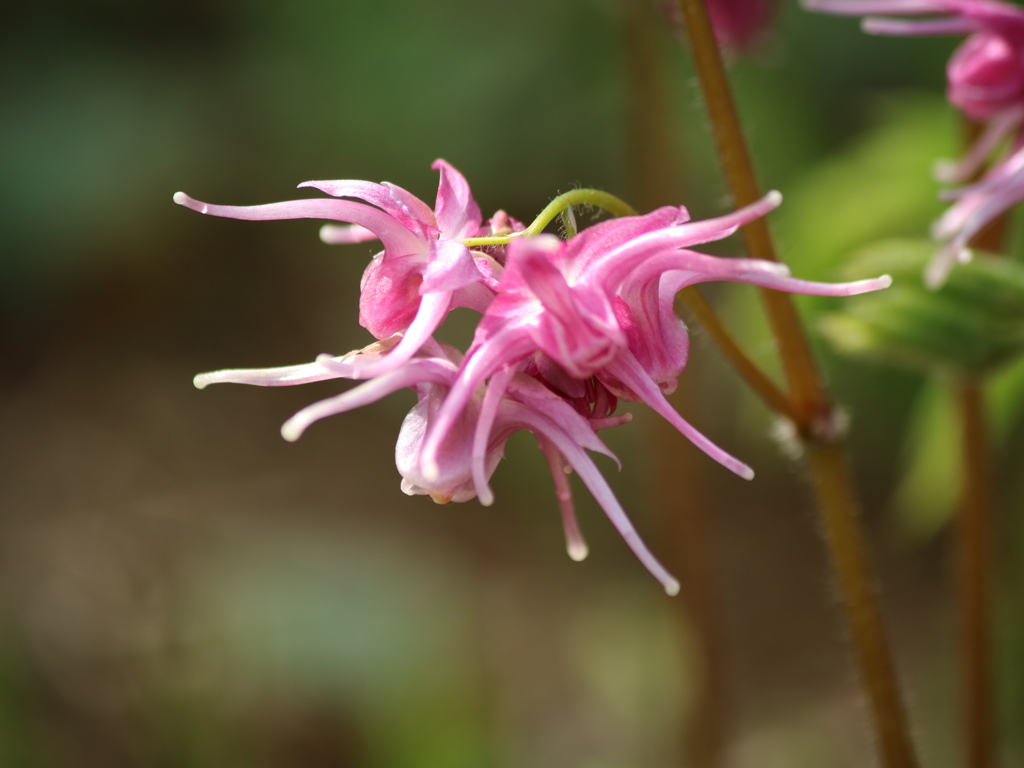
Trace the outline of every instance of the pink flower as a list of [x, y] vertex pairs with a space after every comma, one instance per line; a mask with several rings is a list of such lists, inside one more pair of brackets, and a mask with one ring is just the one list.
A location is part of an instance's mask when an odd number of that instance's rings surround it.
[[[360, 319], [380, 340], [362, 350], [338, 357], [323, 355], [312, 363], [268, 369], [216, 371], [195, 377], [197, 388], [222, 381], [276, 387], [337, 378], [366, 381], [350, 390], [301, 409], [281, 427], [284, 438], [295, 441], [314, 421], [373, 403], [398, 389], [412, 388], [418, 401], [403, 423], [395, 452], [404, 493], [429, 495], [438, 503], [478, 498], [485, 506], [494, 502], [489, 483], [510, 436], [521, 429], [533, 433], [548, 462], [561, 508], [570, 555], [579, 560], [587, 553], [575, 519], [566, 466], [576, 472], [642, 563], [673, 594], [679, 586], [643, 544], [588, 452], [610, 454], [596, 431], [628, 422], [629, 414], [615, 416], [618, 399], [644, 401], [718, 462], [747, 479], [754, 473], [686, 422], [666, 401], [687, 361], [687, 330], [672, 308], [675, 296], [685, 286], [709, 280], [744, 282], [792, 292], [840, 296], [885, 287], [889, 278], [834, 285], [795, 280], [782, 265], [755, 260], [718, 258], [691, 251], [688, 247], [722, 238], [780, 204], [778, 192], [731, 215], [692, 223], [685, 208], [670, 208], [596, 224], [565, 242], [551, 236], [510, 237], [524, 228], [501, 212], [484, 225], [464, 179], [440, 160], [441, 182], [435, 211], [397, 186], [353, 181], [309, 183], [332, 195], [358, 197], [364, 204], [330, 198], [244, 208], [209, 206], [176, 194], [176, 201], [205, 213], [251, 219], [314, 217], [350, 222], [348, 227], [327, 226], [322, 236], [333, 243], [379, 238], [384, 246], [363, 275]], [[465, 356], [432, 337], [453, 306], [467, 306], [482, 312], [473, 343]], [[469, 238], [497, 236], [502, 244], [469, 251]]]
[[[862, 25], [865, 31], [874, 34], [903, 36], [970, 35], [953, 55], [947, 69], [949, 101], [974, 120], [987, 120], [1008, 109], [1018, 109], [1024, 96], [1024, 8], [992, 0], [804, 0], [804, 6], [811, 10], [842, 15], [866, 16]], [[922, 20], [910, 20], [878, 18], [891, 15], [906, 16], [927, 15], [940, 17]]]
[[[843, 15], [870, 15], [861, 22], [866, 33], [905, 36], [932, 35], [969, 35], [951, 57], [947, 70], [947, 95], [950, 102], [972, 120], [987, 123], [981, 135], [959, 162], [938, 164], [937, 175], [943, 182], [962, 183], [978, 175], [991, 155], [1008, 137], [1015, 137], [1011, 152], [992, 164], [979, 182], [942, 196], [957, 201], [933, 227], [933, 236], [944, 244], [926, 271], [925, 283], [934, 288], [942, 285], [954, 263], [970, 260], [969, 242], [992, 220], [1024, 199], [1024, 180], [1021, 157], [1024, 121], [1024, 8], [992, 0], [804, 0], [808, 9]], [[877, 16], [931, 15], [939, 18], [913, 20], [881, 18]]]
[[[942, 197], [954, 203], [934, 225], [932, 231], [933, 237], [946, 243], [929, 265], [925, 275], [926, 284], [934, 288], [941, 287], [954, 263], [969, 261], [972, 255], [968, 245], [989, 223], [1024, 200], [1024, 134], [1019, 134], [1005, 157], [993, 164], [978, 182], [959, 189], [943, 193]], [[947, 178], [954, 178], [955, 167], [951, 166]]]
[[[402, 477], [402, 490], [409, 495], [428, 495], [439, 503], [470, 500], [479, 493], [485, 505], [494, 500], [487, 482], [502, 457], [507, 439], [519, 430], [532, 432], [547, 459], [561, 508], [570, 557], [578, 561], [586, 557], [588, 550], [577, 525], [566, 468], [571, 466], [596, 499], [633, 552], [671, 595], [678, 592], [679, 584], [646, 548], [587, 450], [615, 457], [595, 434], [595, 429], [625, 422], [628, 418], [587, 420], [566, 401], [536, 380], [510, 368], [495, 376], [491, 384], [476, 391], [438, 439], [435, 454], [440, 470], [432, 476], [423, 475], [421, 457], [426, 435], [436, 433], [434, 423], [459, 375], [462, 355], [452, 347], [430, 340], [410, 359], [344, 393], [312, 404], [295, 414], [282, 427], [282, 436], [293, 442], [311, 425], [323, 418], [359, 408], [407, 387], [417, 392], [418, 402], [403, 421], [396, 449], [396, 465]], [[323, 357], [314, 363], [270, 369], [220, 371], [195, 377], [195, 384], [201, 388], [216, 381], [271, 386], [288, 385], [335, 378], [351, 378], [352, 363], [389, 357], [393, 339], [335, 359]]]
[[353, 197], [370, 204], [321, 198], [254, 206], [218, 206], [199, 202], [180, 192], [173, 197], [176, 203], [205, 214], [247, 220], [314, 218], [351, 222], [349, 226], [325, 225], [320, 236], [326, 243], [349, 243], [376, 239], [381, 241], [385, 249], [374, 257], [362, 276], [360, 304], [360, 323], [378, 339], [385, 339], [402, 332], [402, 339], [387, 357], [351, 370], [355, 378], [368, 378], [395, 367], [410, 359], [443, 321], [452, 308], [469, 307], [483, 312], [494, 293], [486, 287], [500, 268], [486, 252], [472, 252], [459, 240], [481, 234], [491, 234], [498, 225], [514, 229], [517, 224], [501, 211], [482, 228], [480, 211], [463, 176], [445, 161], [437, 160], [432, 167], [440, 172], [440, 182], [434, 210], [407, 191], [393, 184], [350, 180], [303, 182], [299, 187], [312, 187], [335, 197]]
[[686, 363], [687, 344], [685, 328], [671, 307], [677, 292], [688, 285], [711, 280], [743, 282], [790, 292], [838, 296], [879, 289], [890, 284], [888, 278], [834, 285], [793, 280], [783, 265], [755, 260], [711, 257], [684, 248], [726, 237], [740, 226], [778, 206], [782, 196], [775, 191], [757, 203], [722, 218], [690, 223], [685, 208], [662, 208], [644, 216], [620, 218], [594, 225], [565, 243], [547, 235], [514, 241], [508, 246], [506, 268], [496, 297], [484, 314], [458, 376], [437, 415], [422, 449], [423, 475], [428, 478], [440, 475], [439, 445], [481, 385], [501, 372], [539, 355], [549, 358], [571, 380], [584, 381], [592, 377], [617, 398], [645, 402], [711, 457], [745, 479], [754, 476], [750, 468], [715, 445], [679, 415], [664, 398]]

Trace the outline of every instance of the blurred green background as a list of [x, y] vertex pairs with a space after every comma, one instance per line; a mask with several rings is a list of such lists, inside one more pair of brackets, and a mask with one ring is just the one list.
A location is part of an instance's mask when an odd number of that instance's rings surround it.
[[[634, 559], [581, 487], [576, 496], [592, 556], [580, 565], [567, 559], [546, 465], [526, 434], [513, 440], [495, 478], [496, 506], [435, 504], [400, 493], [392, 446], [412, 393], [316, 425], [297, 445], [280, 440], [278, 426], [299, 407], [339, 390], [337, 382], [271, 390], [226, 386], [196, 392], [190, 377], [213, 368], [288, 365], [366, 345], [370, 338], [356, 323], [359, 277], [373, 246], [322, 246], [315, 222], [246, 223], [202, 217], [171, 204], [177, 189], [213, 203], [251, 204], [299, 197], [293, 185], [311, 178], [389, 179], [432, 202], [437, 181], [429, 163], [442, 156], [466, 174], [486, 215], [499, 207], [528, 221], [557, 193], [584, 184], [640, 201], [686, 203], [698, 217], [729, 208], [686, 51], [642, 0], [324, 2], [56, 0], [8, 9], [0, 33], [0, 190], [3, 199], [0, 299], [0, 764], [6, 768], [351, 766], [421, 768], [711, 765], [821, 768], [870, 765], [872, 749], [804, 478], [786, 456], [769, 414], [742, 387], [698, 328], [677, 407], [717, 442], [756, 467], [754, 483], [740, 482], [643, 414], [606, 438], [625, 466], [599, 461], [651, 549], [684, 577], [684, 597], [669, 599]], [[797, 276], [833, 280], [849, 252], [881, 236], [922, 236], [941, 209], [929, 168], [957, 150], [959, 126], [941, 97], [950, 40], [868, 39], [852, 20], [813, 16], [787, 4], [763, 44], [732, 68], [763, 183], [787, 196], [772, 222]], [[851, 446], [884, 604], [926, 766], [956, 765], [956, 688], [947, 523], [957, 482], [944, 386], [914, 374], [823, 353], [834, 390], [852, 416]], [[999, 706], [1004, 764], [1024, 760], [1024, 622], [1019, 614], [1022, 484], [1013, 459], [1024, 438], [1014, 418], [1020, 372], [1011, 369], [1000, 384], [999, 543]], [[655, 117], [671, 139], [662, 162], [682, 199], [664, 200], [636, 184], [634, 136]], [[708, 292], [755, 355], [771, 367], [772, 348], [752, 290], [731, 285]], [[637, 117], [636, 50], [651, 58], [664, 80], [644, 81], [667, 97], [660, 114]], [[833, 300], [805, 303], [808, 318], [837, 306]], [[704, 568], [682, 561], [689, 547]]]

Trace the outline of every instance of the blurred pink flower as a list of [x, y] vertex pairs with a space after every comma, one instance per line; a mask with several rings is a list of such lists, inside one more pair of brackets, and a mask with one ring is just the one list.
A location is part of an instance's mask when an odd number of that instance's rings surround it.
[[[1019, 109], [1024, 95], [1024, 9], [1012, 4], [988, 0], [804, 0], [804, 6], [810, 10], [840, 15], [865, 16], [861, 27], [870, 34], [905, 36], [970, 35], [952, 55], [947, 70], [949, 101], [974, 120], [988, 120], [1008, 109]], [[930, 15], [938, 18], [915, 20], [880, 18], [893, 15], [900, 16]]]
[[[979, 182], [942, 196], [957, 201], [933, 227], [933, 236], [944, 244], [924, 274], [926, 283], [932, 287], [942, 285], [955, 262], [970, 260], [969, 243], [989, 222], [1024, 199], [1024, 174], [1022, 170], [1022, 127], [1024, 123], [1024, 8], [993, 0], [803, 0], [807, 9], [842, 15], [867, 16], [862, 23], [863, 30], [872, 34], [906, 36], [937, 35], [969, 35], [953, 54], [947, 68], [947, 97], [951, 103], [973, 121], [985, 123], [982, 133], [959, 162], [938, 164], [936, 176], [946, 183], [963, 183], [978, 175], [994, 151], [1010, 137], [1014, 137], [1013, 147], [987, 170]], [[906, 16], [929, 15], [937, 18], [911, 20], [880, 18], [889, 15]]]

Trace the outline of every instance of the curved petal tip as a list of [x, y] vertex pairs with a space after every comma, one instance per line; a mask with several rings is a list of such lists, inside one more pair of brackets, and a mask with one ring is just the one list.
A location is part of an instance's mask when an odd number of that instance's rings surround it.
[[580, 562], [586, 559], [589, 553], [589, 550], [586, 544], [582, 542], [574, 542], [569, 544], [567, 549], [569, 557], [576, 562]]
[[204, 203], [195, 200], [182, 191], [178, 191], [173, 196], [173, 202], [177, 204], [206, 215], [209, 207]]
[[294, 442], [298, 440], [304, 432], [306, 425], [300, 422], [293, 417], [283, 424], [280, 431], [282, 438], [289, 442]]

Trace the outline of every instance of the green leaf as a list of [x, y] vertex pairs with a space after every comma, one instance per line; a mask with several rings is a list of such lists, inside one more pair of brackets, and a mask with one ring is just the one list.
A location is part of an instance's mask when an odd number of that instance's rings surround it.
[[979, 253], [973, 262], [955, 267], [946, 284], [938, 290], [926, 289], [921, 278], [925, 268], [938, 247], [930, 240], [892, 240], [870, 245], [852, 258], [846, 270], [850, 275], [889, 274], [894, 278], [892, 288], [848, 299], [840, 311], [823, 316], [818, 323], [823, 334], [838, 351], [921, 369], [963, 375], [979, 375], [1017, 358], [1024, 350], [1024, 265], [1009, 259]]

